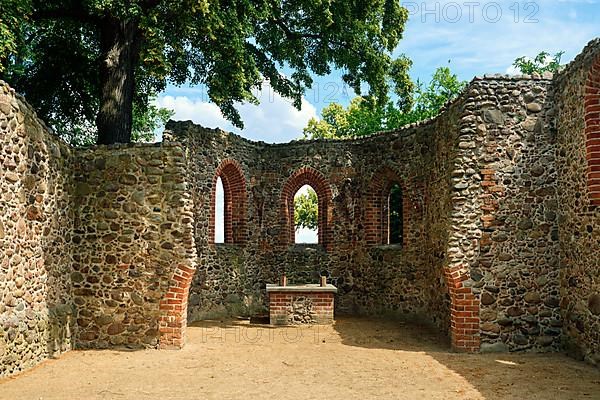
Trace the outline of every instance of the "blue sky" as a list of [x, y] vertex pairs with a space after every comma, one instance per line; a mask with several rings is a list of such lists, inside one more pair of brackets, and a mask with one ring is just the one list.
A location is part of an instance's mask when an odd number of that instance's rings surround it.
[[[413, 61], [412, 78], [427, 82], [433, 72], [438, 66], [450, 64], [451, 69], [463, 80], [470, 80], [477, 75], [513, 72], [511, 65], [514, 59], [520, 56], [534, 56], [542, 50], [552, 52], [565, 51], [563, 62], [571, 61], [591, 39], [600, 36], [600, 0], [474, 1], [443, 1], [401, 1], [410, 13], [404, 36], [394, 54], [406, 53]], [[303, 128], [311, 117], [319, 117], [319, 112], [332, 101], [346, 105], [355, 94], [342, 84], [339, 70], [327, 76], [315, 78], [315, 86], [306, 92], [301, 111], [294, 109], [288, 100], [277, 95], [266, 85], [258, 93], [262, 103], [258, 106], [243, 104], [238, 106], [246, 126], [244, 130], [236, 129], [224, 119], [216, 106], [208, 101], [202, 87], [170, 87], [159, 96], [158, 103], [175, 111], [174, 120], [190, 120], [208, 127], [217, 127], [238, 133], [247, 138], [269, 142], [286, 142], [301, 136]]]

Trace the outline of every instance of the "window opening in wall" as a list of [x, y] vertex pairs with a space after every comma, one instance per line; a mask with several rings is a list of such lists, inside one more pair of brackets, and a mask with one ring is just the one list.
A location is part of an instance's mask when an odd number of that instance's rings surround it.
[[388, 198], [388, 244], [403, 244], [403, 205], [402, 192], [401, 188], [398, 184], [394, 184], [391, 188]]
[[215, 243], [225, 243], [225, 211], [224, 190], [222, 181], [220, 176], [218, 177], [216, 182], [215, 199]]
[[294, 196], [294, 212], [295, 234], [295, 243], [300, 244], [314, 244], [318, 243], [318, 197], [314, 189], [309, 185], [304, 185], [298, 190]]

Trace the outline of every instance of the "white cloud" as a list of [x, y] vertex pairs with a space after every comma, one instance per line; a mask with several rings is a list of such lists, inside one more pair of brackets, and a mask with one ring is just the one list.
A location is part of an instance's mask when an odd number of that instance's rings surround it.
[[174, 120], [190, 120], [203, 126], [211, 128], [219, 128], [240, 134], [247, 138], [255, 140], [261, 140], [272, 143], [289, 141], [301, 137], [303, 129], [311, 118], [317, 116], [316, 108], [303, 97], [301, 110], [297, 110], [291, 103], [291, 100], [284, 98], [272, 90], [268, 84], [264, 84], [258, 96], [261, 102], [258, 106], [247, 103], [241, 104], [237, 107], [245, 126], [243, 130], [234, 127], [230, 122], [225, 119], [216, 105], [207, 101], [201, 97], [175, 96], [167, 94], [159, 96], [157, 102], [160, 107], [165, 107], [175, 111]]

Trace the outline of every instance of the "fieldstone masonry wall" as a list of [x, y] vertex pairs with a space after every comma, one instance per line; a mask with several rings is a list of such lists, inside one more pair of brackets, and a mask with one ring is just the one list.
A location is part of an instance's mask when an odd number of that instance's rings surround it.
[[191, 195], [186, 182], [186, 161], [184, 151], [177, 143], [72, 149], [52, 135], [23, 99], [0, 81], [0, 257], [0, 376], [9, 375], [31, 367], [44, 359], [74, 348], [103, 348], [116, 346], [178, 348], [183, 345], [186, 324], [187, 299], [196, 261], [193, 233]]
[[[398, 133], [388, 133], [358, 141], [305, 141], [282, 145], [253, 143], [231, 134], [199, 127], [190, 123], [170, 123], [166, 135], [182, 142], [190, 154], [190, 179], [194, 196], [198, 271], [190, 292], [189, 319], [199, 319], [230, 314], [266, 312], [265, 283], [277, 282], [284, 271], [292, 283], [316, 283], [322, 273], [341, 290], [337, 304], [338, 311], [349, 313], [385, 313], [401, 315], [420, 315], [434, 321], [446, 330], [449, 325], [449, 303], [443, 266], [444, 239], [448, 233], [451, 156], [459, 107], [454, 105], [442, 118], [420, 127], [414, 126]], [[214, 221], [214, 183], [222, 165], [234, 159], [248, 184], [244, 225], [248, 234], [244, 243], [213, 244], [207, 222]], [[378, 224], [372, 218], [370, 197], [381, 176], [394, 179], [404, 187], [406, 232], [404, 246], [390, 246], [367, 242], [366, 238]], [[320, 222], [320, 246], [294, 245], [291, 203], [296, 190], [305, 184], [311, 184], [319, 196]]]
[[4, 83], [0, 82], [0, 376], [12, 374], [31, 367], [44, 359], [72, 348], [75, 316], [75, 308], [72, 300], [70, 275], [73, 250], [71, 239], [74, 211], [70, 190], [74, 157], [68, 146], [50, 135], [44, 124], [36, 118], [35, 113], [26, 102]]
[[[54, 137], [25, 102], [2, 82], [0, 88], [0, 377], [21, 371], [54, 354], [76, 347], [101, 348], [118, 346], [178, 348], [183, 345], [187, 321], [225, 315], [266, 313], [265, 283], [275, 283], [284, 271], [291, 284], [316, 283], [322, 274], [339, 289], [335, 301], [337, 313], [400, 315], [431, 321], [451, 336], [453, 348], [462, 351], [553, 351], [566, 347], [572, 354], [596, 364], [600, 361], [600, 217], [598, 206], [600, 111], [600, 40], [594, 40], [574, 62], [556, 76], [489, 76], [473, 79], [463, 94], [434, 120], [355, 140], [318, 140], [269, 145], [185, 122], [168, 124], [163, 143], [72, 149]], [[319, 194], [320, 245], [294, 245], [291, 202], [295, 189], [309, 183]], [[404, 242], [400, 245], [386, 245], [386, 191], [396, 182], [403, 190]], [[226, 244], [214, 244], [215, 182], [220, 175], [226, 188]]]
[[[191, 197], [186, 184], [184, 151], [176, 144], [101, 147], [81, 151], [73, 168], [74, 182], [74, 202], [77, 207], [72, 241], [74, 245], [72, 281], [73, 299], [78, 309], [77, 345], [87, 348], [104, 348], [116, 345], [133, 347], [161, 345], [165, 347], [182, 346], [181, 336], [175, 329], [184, 329], [188, 281], [195, 268], [195, 251], [192, 233]], [[175, 315], [170, 319], [169, 312], [180, 311], [182, 316]]]
[[552, 109], [552, 104], [547, 101], [552, 80], [539, 77], [525, 79], [501, 78], [475, 80], [469, 87], [467, 107], [474, 111], [464, 118], [459, 145], [460, 153], [453, 176], [456, 190], [453, 204], [460, 206], [460, 211], [453, 214], [454, 225], [461, 228], [453, 231], [449, 250], [451, 263], [470, 267], [470, 279], [466, 282], [472, 287], [480, 302], [481, 350], [486, 351], [535, 349], [539, 351], [559, 348], [562, 323], [559, 308], [559, 285], [556, 169], [555, 165], [555, 137], [546, 120]]
[[597, 142], [600, 120], [600, 40], [596, 39], [555, 80], [556, 133], [557, 137], [556, 161], [558, 186], [560, 263], [560, 304], [564, 323], [563, 338], [567, 350], [573, 355], [599, 365], [600, 357], [600, 209], [596, 200], [597, 154]]

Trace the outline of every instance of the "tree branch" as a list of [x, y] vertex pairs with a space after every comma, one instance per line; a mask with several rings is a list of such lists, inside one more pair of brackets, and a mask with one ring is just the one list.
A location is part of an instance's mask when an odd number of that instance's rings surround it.
[[358, 56], [361, 57], [364, 53], [353, 48], [346, 42], [342, 42], [325, 38], [322, 34], [304, 33], [293, 31], [285, 24], [281, 18], [272, 18], [272, 22], [274, 22], [284, 33], [288, 39], [309, 39], [322, 40], [326, 41], [331, 44], [341, 47], [354, 53]]
[[144, 9], [147, 10], [151, 9], [159, 5], [161, 1], [162, 0], [146, 0], [142, 2], [143, 6]]
[[52, 20], [69, 19], [77, 21], [95, 24], [99, 22], [100, 18], [96, 16], [92, 15], [88, 13], [82, 8], [58, 8], [56, 9], [37, 9], [33, 11], [31, 15], [31, 19], [39, 21], [42, 20]]

